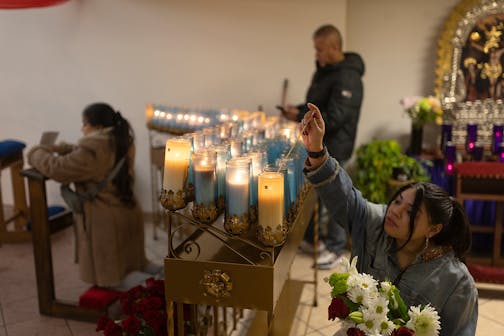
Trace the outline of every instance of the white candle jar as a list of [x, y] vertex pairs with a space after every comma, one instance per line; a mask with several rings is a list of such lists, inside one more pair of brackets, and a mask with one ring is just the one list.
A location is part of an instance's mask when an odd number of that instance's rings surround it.
[[163, 179], [163, 192], [161, 196], [161, 202], [166, 209], [175, 210], [183, 208], [187, 205], [186, 190], [191, 144], [188, 140], [181, 138], [174, 138], [166, 140], [165, 151], [165, 155]]
[[260, 242], [267, 246], [277, 246], [283, 244], [287, 236], [288, 227], [284, 217], [284, 174], [277, 172], [262, 172], [258, 178], [258, 218], [257, 237]]

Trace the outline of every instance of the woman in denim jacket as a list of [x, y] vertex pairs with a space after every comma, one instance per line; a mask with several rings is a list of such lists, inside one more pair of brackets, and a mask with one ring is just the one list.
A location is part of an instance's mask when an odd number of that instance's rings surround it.
[[352, 238], [352, 256], [358, 256], [358, 272], [368, 273], [380, 281], [388, 279], [398, 287], [404, 300], [407, 305], [425, 305], [429, 303], [438, 311], [441, 319], [441, 335], [475, 335], [478, 313], [478, 295], [473, 278], [462, 261], [470, 246], [471, 235], [467, 218], [461, 205], [438, 186], [430, 183], [413, 183], [401, 188], [387, 205], [368, 202], [354, 186], [349, 176], [339, 165], [337, 161], [329, 156], [323, 145], [325, 126], [319, 110], [314, 104], [307, 104], [311, 111], [306, 114], [301, 123], [304, 144], [308, 152], [308, 158], [305, 164], [305, 175], [314, 187], [332, 215], [342, 216], [341, 223], [348, 223], [348, 230]]

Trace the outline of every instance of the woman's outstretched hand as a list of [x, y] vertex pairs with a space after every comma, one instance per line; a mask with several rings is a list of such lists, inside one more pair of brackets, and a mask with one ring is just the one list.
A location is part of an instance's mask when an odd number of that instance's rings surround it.
[[319, 109], [314, 104], [308, 103], [307, 106], [309, 108], [309, 112], [306, 113], [300, 124], [300, 130], [302, 134], [302, 140], [308, 152], [320, 152], [323, 148], [323, 138], [325, 131], [325, 124]]

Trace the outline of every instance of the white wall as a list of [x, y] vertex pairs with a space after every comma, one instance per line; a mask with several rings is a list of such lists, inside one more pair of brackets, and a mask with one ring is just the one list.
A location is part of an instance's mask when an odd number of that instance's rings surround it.
[[[411, 123], [399, 104], [400, 98], [410, 95], [433, 95], [437, 54], [437, 43], [445, 22], [459, 0], [379, 0], [350, 0], [348, 4], [347, 47], [361, 53], [366, 63], [366, 73], [364, 78], [365, 94], [357, 140], [359, 144], [368, 142], [374, 138], [383, 139], [393, 138], [399, 140], [405, 150], [409, 140]], [[429, 139], [426, 131], [424, 142], [434, 142], [435, 138]]]
[[[122, 111], [132, 124], [137, 136], [136, 189], [145, 211], [150, 211], [150, 182], [148, 138], [144, 117], [144, 107], [147, 102], [195, 106], [235, 107], [253, 110], [262, 105], [269, 114], [277, 113], [273, 107], [280, 101], [281, 85], [284, 78], [290, 78], [288, 102], [298, 103], [303, 100], [314, 66], [311, 36], [313, 30], [323, 23], [333, 23], [341, 29], [345, 42], [345, 49], [360, 52], [366, 62], [365, 96], [358, 136], [358, 145], [375, 137], [400, 138], [409, 136], [410, 122], [403, 114], [398, 102], [402, 96], [415, 94], [424, 95], [432, 93], [438, 35], [457, 0], [255, 0], [251, 1], [207, 0], [72, 0], [59, 6], [29, 10], [0, 10], [0, 40], [2, 47], [0, 62], [0, 140], [12, 138], [24, 141], [30, 146], [37, 142], [42, 131], [48, 129], [61, 131], [60, 139], [75, 141], [80, 137], [81, 111], [86, 104], [96, 101], [106, 101]], [[5, 203], [11, 203], [8, 174], [3, 173], [2, 180]], [[50, 184], [49, 193], [51, 203], [60, 201], [56, 184]]]
[[[38, 142], [41, 132], [48, 129], [61, 131], [60, 140], [75, 141], [80, 137], [81, 111], [86, 104], [96, 101], [106, 101], [121, 111], [132, 124], [137, 136], [136, 190], [145, 211], [150, 211], [150, 178], [147, 130], [145, 126], [144, 107], [147, 102], [196, 106], [234, 107], [255, 110], [260, 103], [268, 113], [277, 113], [273, 108], [279, 102], [283, 78], [290, 78], [289, 100], [296, 103], [302, 101], [314, 67], [311, 34], [321, 23], [333, 23], [340, 26], [345, 35], [346, 17], [346, 0], [340, 0], [259, 0], [249, 1], [217, 0], [141, 0], [72, 0], [59, 6], [26, 10], [0, 10], [0, 39], [2, 46], [2, 55], [0, 59], [0, 140], [17, 139], [26, 142], [29, 147]], [[2, 179], [4, 203], [12, 203], [8, 175], [4, 173]], [[56, 184], [50, 182], [48, 191], [50, 203], [61, 202]]]

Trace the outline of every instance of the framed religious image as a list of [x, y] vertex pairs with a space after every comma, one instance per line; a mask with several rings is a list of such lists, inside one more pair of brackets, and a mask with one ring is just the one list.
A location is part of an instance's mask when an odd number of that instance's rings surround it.
[[504, 0], [462, 0], [457, 4], [446, 22], [438, 44], [438, 57], [436, 71], [435, 93], [440, 97], [444, 114], [443, 119], [453, 124], [453, 141], [458, 145], [464, 145], [467, 135], [467, 125], [477, 125], [478, 141], [484, 145], [489, 145], [492, 140], [492, 128], [494, 124], [504, 124]]

